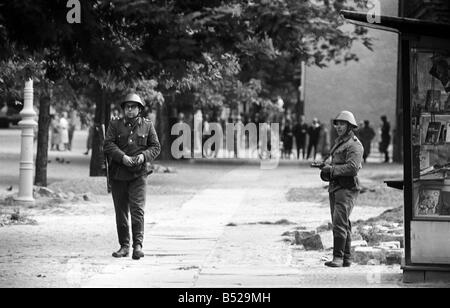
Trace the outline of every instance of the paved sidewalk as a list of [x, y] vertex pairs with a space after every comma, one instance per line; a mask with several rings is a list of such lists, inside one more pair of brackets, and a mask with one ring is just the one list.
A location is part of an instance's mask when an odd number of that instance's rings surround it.
[[[287, 202], [285, 194], [289, 187], [313, 187], [322, 185], [313, 170], [306, 170], [303, 177], [294, 176], [298, 170], [293, 169], [283, 173], [286, 178], [278, 178], [279, 170], [262, 170], [255, 166], [239, 166], [184, 203], [180, 209], [146, 224], [154, 226], [146, 229], [144, 248], [146, 255], [143, 259], [136, 261], [130, 258], [118, 259], [111, 258], [108, 265], [99, 273], [91, 277], [82, 287], [178, 287], [182, 288], [201, 287], [398, 287], [401, 279], [401, 271], [399, 266], [355, 266], [344, 269], [331, 269], [324, 266], [321, 257], [332, 254], [330, 251], [312, 252], [301, 250], [283, 241], [280, 234], [290, 229], [292, 225], [267, 224], [263, 222], [275, 222], [281, 219], [285, 219], [307, 227], [316, 227], [329, 218], [329, 208], [310, 202]], [[377, 215], [384, 210], [379, 208], [366, 209], [362, 212], [355, 211], [353, 219], [366, 218]]]
[[[179, 211], [156, 222], [155, 226], [145, 234], [144, 245], [146, 256], [138, 261], [121, 259], [116, 260], [106, 267], [102, 273], [92, 278], [85, 286], [90, 287], [190, 287], [195, 286], [201, 267], [215, 246], [219, 237], [223, 234], [225, 226], [241, 204], [246, 193], [244, 189], [233, 189], [209, 188], [200, 192], [184, 204]], [[242, 177], [240, 170], [236, 169], [227, 174], [224, 179], [215, 184], [219, 187], [228, 181]]]

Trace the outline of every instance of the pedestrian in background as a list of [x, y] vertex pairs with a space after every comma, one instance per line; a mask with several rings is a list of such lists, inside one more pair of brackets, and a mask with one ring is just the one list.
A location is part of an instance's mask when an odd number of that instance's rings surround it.
[[359, 129], [358, 134], [360, 140], [364, 148], [363, 159], [365, 163], [370, 154], [371, 150], [371, 144], [376, 134], [374, 130], [370, 125], [370, 122], [367, 120], [364, 121], [364, 125], [363, 127]]
[[124, 118], [111, 121], [107, 131], [104, 146], [104, 150], [108, 160], [111, 160], [109, 175], [116, 216], [116, 223], [120, 249], [112, 253], [113, 257], [125, 257], [129, 255], [130, 237], [128, 216], [131, 215], [132, 242], [133, 248], [132, 258], [137, 260], [145, 256], [142, 249], [144, 234], [144, 212], [146, 196], [146, 179], [148, 174], [146, 165], [152, 162], [160, 153], [160, 144], [152, 121], [140, 115], [146, 107], [138, 94], [128, 94], [121, 104], [124, 114]]
[[50, 127], [50, 135], [51, 145], [50, 149], [51, 151], [55, 150], [59, 151], [60, 149], [60, 145], [61, 141], [59, 131], [59, 118], [57, 114], [53, 114], [49, 116], [51, 117]]
[[307, 132], [309, 137], [308, 150], [307, 158], [308, 160], [311, 156], [311, 151], [313, 151], [313, 156], [314, 160], [316, 159], [317, 151], [318, 144], [320, 135], [320, 128], [321, 130], [320, 124], [317, 118], [313, 118], [312, 125], [308, 127], [308, 131]]
[[293, 134], [292, 125], [290, 120], [287, 120], [284, 128], [282, 133], [283, 147], [283, 158], [287, 159], [291, 159], [290, 158], [292, 152], [293, 140]]
[[327, 127], [324, 123], [320, 123], [320, 130], [318, 146], [318, 151], [320, 152], [322, 159], [324, 159], [329, 156], [330, 148], [330, 140], [329, 131]]
[[72, 149], [72, 144], [74, 133], [75, 132], [77, 119], [76, 118], [76, 111], [74, 110], [72, 110], [70, 114], [70, 116], [68, 120], [68, 150], [71, 151]]
[[84, 154], [84, 155], [88, 155], [90, 150], [92, 149], [93, 142], [94, 128], [94, 124], [92, 118], [92, 117], [89, 113], [86, 118], [86, 122], [88, 130], [88, 133], [86, 143], [86, 151]]
[[382, 123], [381, 130], [381, 141], [379, 145], [379, 151], [384, 154], [384, 162], [387, 163], [389, 162], [389, 147], [391, 139], [390, 132], [390, 124], [387, 120], [387, 119], [386, 115], [382, 115], [384, 116], [381, 116]]
[[306, 155], [306, 140], [308, 128], [308, 126], [305, 122], [305, 118], [302, 114], [302, 116], [300, 116], [298, 121], [295, 125], [293, 129], [293, 133], [295, 138], [297, 153], [297, 159], [301, 158], [300, 157], [300, 149], [302, 153], [302, 159], [305, 159]]
[[68, 150], [69, 144], [69, 131], [68, 133], [69, 127], [69, 123], [67, 117], [67, 112], [62, 112], [61, 119], [60, 117], [59, 124], [59, 129], [61, 150], [63, 151]]
[[333, 260], [325, 263], [326, 266], [333, 267], [347, 267], [351, 265], [351, 237], [352, 231], [351, 227], [350, 216], [358, 196], [360, 188], [357, 175], [362, 166], [363, 146], [353, 132], [358, 126], [354, 116], [350, 111], [342, 111], [333, 121], [338, 136], [333, 147], [330, 152], [331, 156], [331, 163], [325, 163], [321, 170], [321, 178], [326, 181], [329, 181], [329, 195], [333, 232]]

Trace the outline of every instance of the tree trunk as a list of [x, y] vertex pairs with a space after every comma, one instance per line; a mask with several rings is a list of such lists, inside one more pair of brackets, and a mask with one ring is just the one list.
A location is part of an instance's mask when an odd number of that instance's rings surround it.
[[158, 105], [157, 110], [157, 119], [156, 128], [158, 136], [161, 146], [161, 152], [159, 156], [159, 160], [172, 160], [171, 151], [171, 136], [170, 132], [171, 130], [169, 118], [169, 111], [168, 113], [169, 108], [167, 104], [170, 97], [161, 105]]
[[104, 155], [103, 151], [104, 137], [105, 132], [106, 134], [107, 125], [109, 124], [110, 112], [110, 105], [106, 101], [106, 95], [99, 86], [95, 95], [96, 106], [94, 122], [94, 128], [92, 146], [92, 151], [90, 163], [90, 176], [106, 176], [106, 167]]
[[47, 171], [48, 149], [50, 119], [50, 97], [46, 95], [40, 98], [39, 115], [38, 124], [37, 147], [36, 163], [35, 176], [35, 185], [42, 186], [47, 186]]

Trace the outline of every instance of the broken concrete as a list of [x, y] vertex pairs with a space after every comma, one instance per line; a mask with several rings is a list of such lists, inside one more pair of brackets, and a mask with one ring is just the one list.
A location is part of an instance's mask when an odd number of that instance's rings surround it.
[[321, 240], [321, 236], [319, 234], [315, 234], [313, 235], [303, 239], [302, 242], [303, 247], [304, 245], [305, 250], [321, 250], [324, 248]]

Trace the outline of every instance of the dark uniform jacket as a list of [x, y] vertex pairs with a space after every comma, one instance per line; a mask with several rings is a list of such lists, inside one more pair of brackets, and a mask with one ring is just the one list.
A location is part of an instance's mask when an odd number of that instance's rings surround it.
[[342, 188], [354, 190], [360, 190], [359, 181], [357, 177], [358, 171], [362, 167], [363, 151], [363, 146], [353, 132], [351, 132], [342, 138], [338, 137], [336, 140], [335, 144], [331, 150], [332, 156], [331, 168], [329, 191], [332, 192]]
[[[132, 120], [122, 119], [112, 120], [106, 133], [104, 147], [104, 151], [108, 158], [111, 162], [110, 167], [110, 178], [116, 180], [132, 180], [147, 173], [146, 164], [154, 160], [160, 154], [160, 144], [153, 124], [149, 119], [138, 117]], [[139, 166], [127, 167], [122, 162], [123, 155], [134, 156], [142, 153], [146, 161]]]

